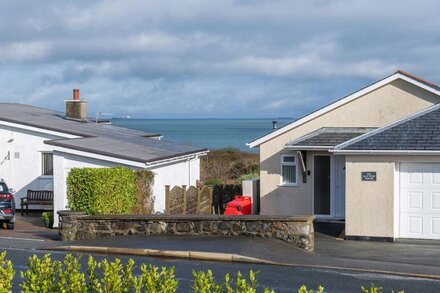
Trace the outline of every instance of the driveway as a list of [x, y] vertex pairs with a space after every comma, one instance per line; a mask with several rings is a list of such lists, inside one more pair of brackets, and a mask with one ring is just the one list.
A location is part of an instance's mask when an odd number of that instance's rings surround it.
[[16, 214], [16, 219], [15, 226], [13, 230], [9, 230], [3, 227], [0, 230], [0, 237], [18, 238], [25, 239], [39, 239], [45, 241], [51, 241], [59, 239], [58, 234], [58, 229], [48, 229], [43, 226], [43, 221], [41, 217], [41, 212], [31, 212], [27, 215], [22, 216], [18, 211]]

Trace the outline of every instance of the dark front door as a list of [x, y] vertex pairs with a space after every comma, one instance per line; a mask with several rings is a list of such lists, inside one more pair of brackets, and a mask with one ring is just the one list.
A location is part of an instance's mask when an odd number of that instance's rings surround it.
[[323, 215], [330, 215], [330, 160], [330, 156], [314, 156], [314, 214]]

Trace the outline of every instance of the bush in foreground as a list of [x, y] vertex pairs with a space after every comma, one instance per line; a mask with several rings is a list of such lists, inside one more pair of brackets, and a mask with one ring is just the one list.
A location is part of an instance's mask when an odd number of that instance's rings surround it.
[[[20, 272], [22, 292], [30, 293], [39, 292], [53, 292], [76, 293], [86, 292], [101, 293], [126, 293], [130, 292], [173, 293], [178, 291], [179, 285], [174, 273], [174, 267], [168, 268], [164, 267], [160, 268], [151, 265], [141, 264], [140, 271], [136, 271], [135, 262], [131, 259], [125, 264], [119, 258], [111, 262], [105, 260], [97, 261], [89, 255], [86, 272], [81, 271], [82, 267], [77, 258], [68, 253], [62, 261], [52, 260], [49, 253], [40, 258], [35, 255], [29, 258], [27, 264], [27, 270]], [[256, 273], [251, 270], [247, 279], [238, 271], [235, 280], [227, 274], [221, 282], [216, 281], [211, 270], [205, 271], [193, 271], [193, 280], [190, 292], [199, 293], [254, 293], [258, 292], [275, 293], [275, 291], [268, 288], [261, 288], [257, 283]], [[11, 261], [6, 259], [6, 251], [0, 254], [0, 293], [11, 292], [15, 272]], [[309, 290], [303, 285], [295, 292], [302, 293], [324, 293], [324, 288], [320, 286], [315, 290]], [[366, 289], [362, 287], [362, 293], [383, 293], [382, 289], [372, 285]]]

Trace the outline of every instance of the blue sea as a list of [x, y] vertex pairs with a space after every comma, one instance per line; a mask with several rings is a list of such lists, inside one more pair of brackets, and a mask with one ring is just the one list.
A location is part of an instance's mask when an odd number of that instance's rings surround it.
[[112, 125], [155, 133], [160, 133], [165, 141], [173, 141], [195, 146], [204, 147], [211, 149], [217, 149], [229, 147], [237, 148], [243, 151], [252, 152], [259, 152], [258, 148], [252, 150], [245, 144], [272, 131], [272, 121], [276, 119], [278, 127], [282, 127], [295, 119], [288, 118], [262, 119], [118, 119], [112, 118]]

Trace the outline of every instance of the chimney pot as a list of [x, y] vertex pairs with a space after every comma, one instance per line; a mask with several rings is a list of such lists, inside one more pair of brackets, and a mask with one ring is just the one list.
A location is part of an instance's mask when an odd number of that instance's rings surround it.
[[73, 100], [77, 101], [78, 99], [79, 101], [79, 89], [73, 89]]
[[86, 122], [87, 120], [87, 101], [85, 100], [80, 100], [79, 97], [79, 89], [73, 89], [73, 100], [66, 100], [66, 119], [78, 120], [79, 121]]

